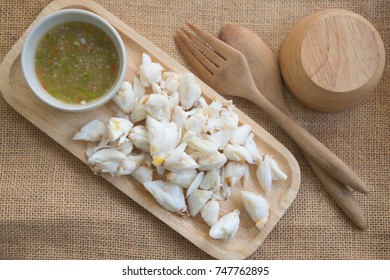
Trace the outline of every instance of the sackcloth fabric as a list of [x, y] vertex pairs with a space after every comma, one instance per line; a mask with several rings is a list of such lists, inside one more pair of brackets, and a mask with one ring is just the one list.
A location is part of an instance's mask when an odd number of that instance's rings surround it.
[[[95, 176], [87, 166], [19, 114], [0, 96], [0, 259], [208, 259], [212, 258], [99, 176]], [[389, 159], [390, 103], [390, 68], [387, 62], [383, 76], [378, 86], [368, 99], [353, 108], [337, 113], [323, 113], [312, 111], [301, 104], [284, 88], [286, 102], [297, 122], [316, 137], [351, 167], [371, 187], [368, 196], [353, 192], [368, 221], [368, 229], [362, 232], [350, 222], [322, 186], [296, 145], [272, 120], [251, 103], [234, 97], [236, 106], [261, 125], [293, 153], [300, 165], [302, 178], [300, 190], [295, 200], [280, 221], [262, 244], [248, 259], [390, 259], [390, 198], [389, 185], [390, 163]], [[384, 41], [386, 52], [390, 52], [390, 2], [386, 0], [296, 1], [268, 0], [264, 1], [246, 0], [216, 1], [196, 0], [151, 1], [143, 0], [97, 0], [98, 3], [187, 68], [194, 71], [173, 40], [175, 33], [189, 21], [196, 23], [216, 37], [224, 24], [235, 23], [250, 29], [266, 42], [277, 55], [283, 39], [298, 21], [314, 12], [330, 8], [342, 8], [358, 13], [367, 19], [376, 27]], [[1, 0], [0, 5], [0, 61], [50, 1], [46, 0], [30, 1]]]

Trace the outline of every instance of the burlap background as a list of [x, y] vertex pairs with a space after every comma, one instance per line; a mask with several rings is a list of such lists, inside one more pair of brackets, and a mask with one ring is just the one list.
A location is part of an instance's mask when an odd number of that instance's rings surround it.
[[[7, 259], [206, 259], [210, 257], [101, 178], [93, 175], [90, 169], [17, 113], [0, 96], [0, 258]], [[329, 114], [314, 112], [304, 107], [286, 92], [285, 97], [289, 107], [299, 123], [318, 138], [356, 171], [371, 188], [370, 195], [354, 194], [368, 219], [369, 229], [364, 232], [360, 231], [346, 218], [320, 184], [296, 146], [274, 122], [250, 103], [242, 100], [235, 100], [237, 106], [258, 122], [292, 151], [300, 164], [302, 175], [301, 189], [296, 199], [285, 215], [259, 249], [249, 259], [390, 259], [390, 202], [389, 185], [390, 163], [389, 159], [390, 99], [390, 69], [387, 63], [383, 77], [378, 87], [368, 100], [345, 112]], [[387, 54], [390, 50], [390, 0], [296, 1], [238, 1], [191, 1], [187, 0], [165, 1], [98, 0], [99, 3], [175, 59], [191, 69], [172, 39], [176, 31], [189, 19], [215, 35], [225, 23], [238, 23], [254, 31], [277, 53], [283, 38], [299, 19], [313, 12], [327, 8], [344, 8], [355, 12], [365, 17], [376, 26], [384, 41]], [[0, 0], [0, 58], [1, 60], [34, 19], [50, 1], [26, 1]]]

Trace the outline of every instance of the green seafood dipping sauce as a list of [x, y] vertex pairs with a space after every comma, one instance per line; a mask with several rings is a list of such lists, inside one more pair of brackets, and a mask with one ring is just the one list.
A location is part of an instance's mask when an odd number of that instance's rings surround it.
[[38, 44], [35, 54], [34, 61], [35, 71], [38, 79], [43, 88], [52, 96], [66, 103], [77, 104], [83, 104], [97, 99], [102, 96], [110, 90], [116, 81], [119, 71], [119, 56], [116, 48], [113, 42], [106, 33], [94, 25], [84, 22], [68, 22], [54, 27], [43, 36]]

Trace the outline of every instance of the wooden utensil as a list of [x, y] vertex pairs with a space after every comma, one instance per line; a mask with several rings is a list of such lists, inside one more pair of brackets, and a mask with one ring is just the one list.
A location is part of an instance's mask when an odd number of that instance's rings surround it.
[[385, 66], [385, 51], [383, 41], [374, 26], [361, 16], [349, 11], [338, 9], [331, 9], [315, 13], [301, 20], [289, 33], [282, 44], [280, 51], [280, 65], [283, 78], [287, 86], [297, 99], [311, 109], [326, 112], [334, 112], [341, 111], [356, 105], [367, 98], [375, 88], [379, 82]]
[[184, 53], [197, 70], [199, 74], [204, 81], [218, 92], [224, 95], [237, 96], [250, 100], [259, 106], [272, 117], [299, 146], [306, 153], [318, 163], [329, 173], [333, 174], [336, 179], [356, 190], [363, 193], [368, 193], [368, 188], [348, 166], [313, 136], [306, 131], [263, 96], [258, 89], [255, 84], [247, 62], [243, 54], [193, 24], [187, 23], [196, 35], [184, 30], [185, 36], [181, 32], [176, 39], [177, 43], [182, 49]]
[[[287, 115], [291, 118], [293, 118], [285, 102], [283, 97], [281, 76], [274, 55], [269, 47], [255, 34], [249, 30], [239, 25], [225, 25], [220, 32], [220, 39], [242, 53], [245, 57], [247, 61], [254, 80], [257, 87], [264, 96]], [[351, 220], [361, 229], [367, 229], [367, 223], [362, 211], [357, 202], [348, 188], [325, 171], [308, 156], [304, 153], [305, 157], [323, 185], [338, 205]]]

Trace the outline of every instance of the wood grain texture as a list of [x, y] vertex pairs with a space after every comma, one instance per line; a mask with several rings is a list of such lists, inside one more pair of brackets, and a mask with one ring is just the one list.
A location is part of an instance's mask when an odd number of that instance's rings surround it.
[[[258, 185], [255, 175], [255, 167], [250, 168], [250, 180], [246, 189], [258, 193], [263, 193], [269, 202], [270, 206], [270, 216], [268, 222], [262, 231], [258, 231], [249, 217], [245, 212], [239, 193], [241, 186], [237, 186], [233, 195], [228, 201], [222, 203], [220, 216], [237, 208], [241, 210], [241, 217], [240, 227], [237, 234], [233, 240], [226, 241], [214, 240], [208, 236], [208, 227], [198, 215], [195, 219], [182, 217], [162, 209], [148, 192], [138, 183], [130, 177], [118, 177], [104, 176], [108, 181], [161, 220], [197, 246], [215, 258], [226, 259], [244, 259], [257, 249], [286, 211], [295, 198], [300, 186], [300, 172], [298, 163], [290, 152], [280, 143], [241, 111], [237, 110], [241, 122], [250, 124], [255, 135], [255, 141], [263, 151], [274, 156], [288, 176], [288, 180], [274, 183], [272, 192], [264, 194]], [[26, 32], [18, 41], [3, 60], [0, 70], [0, 89], [6, 101], [18, 112], [82, 161], [86, 163], [85, 143], [76, 142], [71, 140], [72, 136], [87, 122], [94, 119], [106, 120], [113, 115], [109, 104], [97, 110], [80, 113], [71, 113], [56, 110], [46, 105], [36, 98], [27, 85], [23, 77], [20, 61], [20, 54], [23, 43], [31, 27]], [[144, 51], [151, 56], [153, 60], [158, 61], [165, 69], [181, 73], [189, 72], [185, 68], [168, 56], [162, 51], [93, 1], [57, 0], [47, 6], [32, 24], [32, 26], [49, 13], [66, 8], [79, 8], [89, 10], [107, 19], [117, 30], [121, 36], [126, 46], [128, 64], [127, 69], [126, 80], [132, 81], [141, 60], [141, 55]], [[214, 91], [198, 79], [206, 99], [210, 100], [220, 96]]]
[[297, 99], [310, 108], [318, 111], [329, 112], [335, 112], [344, 110], [356, 105], [367, 98], [378, 84], [383, 72], [385, 63], [385, 54], [383, 41], [374, 26], [361, 16], [347, 10], [332, 9], [315, 13], [301, 20], [290, 32], [285, 39], [280, 50], [280, 65], [283, 78], [287, 86]]

